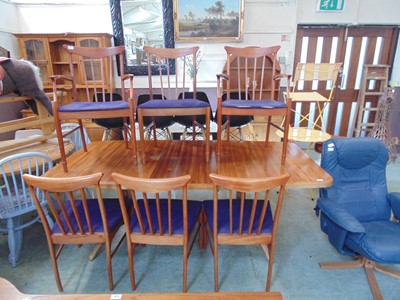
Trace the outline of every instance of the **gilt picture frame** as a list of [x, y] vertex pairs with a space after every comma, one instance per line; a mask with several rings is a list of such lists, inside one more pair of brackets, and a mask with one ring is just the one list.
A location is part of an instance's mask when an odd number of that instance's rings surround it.
[[200, 1], [186, 0], [174, 0], [174, 35], [176, 41], [185, 42], [213, 41], [220, 42], [241, 42], [243, 38], [243, 27], [244, 5], [244, 0], [204, 0]]

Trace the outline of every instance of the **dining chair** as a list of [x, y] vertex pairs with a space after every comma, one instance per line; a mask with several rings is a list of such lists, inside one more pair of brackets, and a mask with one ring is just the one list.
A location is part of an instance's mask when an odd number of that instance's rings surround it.
[[[123, 224], [121, 208], [117, 199], [103, 199], [99, 184], [103, 175], [101, 172], [89, 175], [65, 178], [40, 177], [24, 173], [23, 178], [27, 184], [31, 193], [44, 228], [48, 244], [53, 269], [59, 292], [63, 291], [63, 287], [61, 281], [57, 261], [65, 245], [102, 244], [105, 246], [109, 285], [110, 290], [114, 289], [112, 270], [112, 258], [121, 243], [118, 243], [113, 251], [111, 248], [112, 241], [119, 229]], [[45, 216], [45, 213], [37, 195], [38, 190], [43, 193], [50, 211], [55, 221], [55, 224], [50, 224]], [[96, 192], [97, 198], [87, 198], [85, 190], [92, 187]]]
[[[195, 116], [205, 115], [206, 119], [205, 124], [207, 137], [210, 133], [210, 104], [196, 99], [196, 73], [193, 74], [193, 93], [191, 98], [185, 93], [189, 86], [187, 86], [186, 72], [189, 67], [188, 63], [192, 61], [194, 69], [196, 69], [196, 55], [199, 47], [181, 48], [157, 48], [146, 46], [144, 48], [147, 55], [148, 67], [149, 92], [151, 100], [137, 106], [137, 111], [140, 135], [140, 142], [142, 146], [142, 151], [144, 154], [144, 127], [143, 118], [147, 116], [157, 117], [158, 116]], [[157, 67], [157, 84], [160, 88], [162, 99], [166, 98], [168, 100], [156, 100], [152, 98], [155, 93], [153, 84], [152, 67], [155, 63]], [[205, 139], [206, 149], [206, 157], [208, 160], [209, 154], [209, 139]], [[176, 72], [172, 72], [170, 66], [174, 62], [176, 66]], [[185, 99], [178, 99], [179, 93], [183, 93]], [[166, 75], [163, 75], [163, 71], [166, 67]]]
[[[225, 50], [227, 55], [226, 70], [226, 74], [217, 74], [217, 122], [218, 126], [217, 137], [217, 152], [220, 156], [223, 142], [222, 141], [223, 116], [227, 116], [227, 126], [226, 124], [227, 137], [229, 140], [229, 120], [230, 116], [256, 116], [265, 117], [267, 126], [265, 142], [266, 148], [268, 145], [271, 125], [277, 127], [283, 131], [283, 137], [281, 163], [285, 164], [288, 138], [289, 122], [286, 118], [290, 116], [291, 103], [290, 96], [286, 102], [276, 100], [279, 93], [276, 82], [280, 79], [285, 78], [289, 83], [290, 75], [277, 74], [278, 65], [277, 56], [280, 46], [264, 47], [255, 47], [253, 46], [244, 48], [225, 46]], [[231, 92], [235, 92], [239, 97], [239, 99], [231, 99]], [[278, 125], [271, 117], [279, 117]], [[279, 124], [282, 119], [286, 120], [282, 128]], [[227, 95], [224, 102], [222, 96], [225, 91]], [[289, 92], [289, 85], [285, 89]]]
[[[210, 177], [213, 183], [213, 200], [207, 200], [203, 201], [204, 219], [206, 230], [205, 235], [210, 242], [212, 252], [214, 256], [214, 291], [218, 292], [218, 249], [219, 245], [266, 245], [269, 259], [267, 280], [266, 285], [266, 291], [270, 290], [274, 257], [274, 253], [278, 224], [286, 185], [290, 176], [286, 174], [273, 177], [261, 178], [238, 178], [220, 175], [211, 172]], [[277, 187], [279, 192], [277, 202], [271, 205], [270, 200], [271, 190], [276, 189]], [[249, 194], [254, 195], [253, 200], [244, 198]], [[227, 192], [229, 195], [229, 200], [223, 197]], [[228, 273], [228, 266], [224, 266], [223, 270]]]
[[[125, 225], [128, 249], [128, 259], [132, 289], [136, 290], [136, 285], [134, 271], [134, 249], [140, 245], [158, 245], [183, 246], [183, 292], [187, 292], [187, 265], [189, 256], [200, 227], [198, 223], [202, 205], [201, 201], [189, 201], [187, 198], [187, 185], [191, 178], [187, 175], [178, 177], [157, 179], [139, 178], [132, 177], [117, 173], [113, 173], [112, 176], [116, 183], [119, 198]], [[127, 189], [130, 200], [133, 204], [133, 210], [132, 215], [126, 204], [126, 199], [123, 189]], [[172, 199], [171, 195], [173, 190], [182, 192], [182, 199]], [[161, 273], [167, 270], [160, 270]], [[138, 198], [140, 194], [142, 198]]]
[[[15, 267], [20, 256], [22, 246], [23, 234], [23, 229], [39, 221], [39, 216], [36, 212], [36, 208], [31, 196], [29, 193], [28, 188], [22, 177], [24, 173], [33, 174], [40, 176], [52, 167], [53, 163], [50, 157], [43, 153], [35, 152], [27, 152], [9, 156], [0, 160], [1, 181], [0, 194], [0, 217], [1, 221], [0, 228], [0, 232], [4, 234], [8, 234], [9, 258], [10, 264]], [[38, 203], [43, 209], [44, 218], [51, 224], [52, 222], [45, 207], [45, 202], [43, 194], [38, 194]], [[31, 213], [33, 217], [26, 218]]]
[[[102, 48], [80, 47], [65, 44], [63, 47], [66, 51], [69, 57], [70, 76], [64, 75], [52, 75], [54, 100], [52, 103], [55, 123], [61, 156], [61, 161], [64, 171], [68, 172], [67, 162], [64, 147], [61, 125], [62, 121], [77, 119], [80, 129], [84, 151], [87, 152], [87, 148], [84, 136], [82, 119], [94, 119], [123, 118], [124, 122], [124, 131], [125, 147], [129, 149], [128, 140], [128, 129], [131, 128], [131, 139], [130, 143], [133, 151], [133, 155], [136, 155], [136, 143], [134, 117], [135, 105], [133, 99], [133, 75], [129, 74], [124, 74], [123, 55], [125, 50], [124, 46]], [[60, 84], [67, 85], [68, 83], [72, 84], [72, 103], [62, 103], [57, 97], [57, 90]], [[113, 69], [114, 59], [119, 63], [120, 80], [122, 100], [114, 100], [111, 93], [116, 89]], [[85, 85], [85, 89], [77, 89], [77, 82], [81, 82], [82, 77]], [[126, 92], [125, 85], [126, 80], [130, 81]], [[106, 101], [106, 94], [110, 94], [110, 101]], [[106, 79], [108, 75], [109, 80]]]

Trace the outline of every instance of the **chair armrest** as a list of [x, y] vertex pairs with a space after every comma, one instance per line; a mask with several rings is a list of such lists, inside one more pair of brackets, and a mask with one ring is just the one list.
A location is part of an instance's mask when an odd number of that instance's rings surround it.
[[361, 223], [354, 217], [350, 214], [336, 202], [329, 198], [320, 198], [317, 202], [317, 208], [319, 209], [326, 215], [335, 223], [339, 226], [346, 230], [350, 232], [357, 233], [364, 233], [365, 230]]
[[[124, 83], [125, 80], [129, 80], [129, 88], [126, 88], [129, 90], [129, 94], [128, 98], [132, 98], [133, 100], [134, 96], [133, 81], [134, 75], [132, 74], [123, 74], [125, 75], [121, 76], [121, 86], [123, 87], [125, 86]], [[124, 93], [123, 97], [124, 100], [126, 96], [125, 94], [125, 90], [122, 92]]]
[[387, 198], [390, 204], [393, 214], [396, 219], [400, 220], [400, 193], [398, 192], [393, 192], [388, 194], [387, 193]]
[[217, 97], [218, 103], [221, 103], [222, 101], [222, 94], [221, 79], [229, 80], [229, 76], [227, 74], [221, 73], [216, 75], [217, 77]]
[[54, 84], [54, 82], [56, 82], [61, 79], [63, 80], [67, 80], [72, 82], [73, 80], [74, 79], [70, 76], [62, 75], [51, 75], [50, 78]]

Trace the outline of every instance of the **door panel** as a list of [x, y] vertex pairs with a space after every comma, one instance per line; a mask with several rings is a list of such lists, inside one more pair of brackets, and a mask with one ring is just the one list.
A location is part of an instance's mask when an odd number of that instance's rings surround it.
[[[328, 132], [335, 135], [346, 136], [350, 136], [351, 125], [354, 117], [356, 104], [358, 95], [363, 67], [364, 64], [385, 64], [392, 65], [395, 51], [395, 45], [398, 34], [398, 28], [386, 26], [367, 27], [332, 27], [298, 26], [294, 62], [294, 67], [299, 62], [342, 62], [343, 68], [342, 77], [338, 79], [338, 85], [333, 100], [327, 108], [327, 112], [324, 116], [324, 121]], [[306, 112], [310, 107], [301, 104], [301, 109], [302, 113]], [[378, 97], [368, 99], [375, 107]], [[322, 90], [318, 92], [324, 93]]]

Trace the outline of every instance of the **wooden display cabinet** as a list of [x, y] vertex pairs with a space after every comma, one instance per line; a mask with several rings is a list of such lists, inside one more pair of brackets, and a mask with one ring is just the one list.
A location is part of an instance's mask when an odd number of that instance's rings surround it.
[[[110, 47], [112, 35], [105, 33], [84, 34], [70, 33], [62, 33], [60, 34], [15, 34], [18, 40], [21, 58], [25, 59], [30, 61], [39, 67], [44, 86], [45, 92], [52, 92], [52, 83], [50, 79], [50, 75], [70, 75], [69, 62], [69, 56], [63, 47], [64, 43], [72, 46], [89, 47]], [[61, 81], [57, 83], [58, 89], [67, 92], [62, 100], [63, 104], [72, 102], [72, 96], [71, 94], [72, 86], [71, 82], [63, 82]], [[83, 74], [83, 70], [86, 62], [77, 60], [74, 64], [74, 72], [78, 73], [78, 78], [84, 78], [79, 74]], [[79, 95], [85, 95], [85, 86], [83, 81], [76, 81]], [[108, 63], [104, 65], [105, 82], [109, 82], [109, 76], [110, 72]], [[92, 128], [88, 124], [88, 132]], [[97, 126], [95, 131], [99, 132]]]

